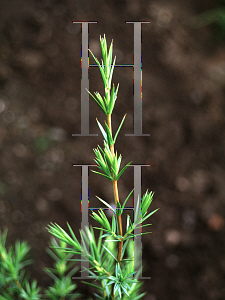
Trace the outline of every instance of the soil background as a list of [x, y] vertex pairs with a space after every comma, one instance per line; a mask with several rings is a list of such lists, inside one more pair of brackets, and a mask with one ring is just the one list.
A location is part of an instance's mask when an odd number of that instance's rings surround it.
[[[79, 134], [81, 129], [81, 24], [72, 24], [72, 21], [99, 21], [89, 25], [89, 47], [97, 57], [101, 57], [99, 37], [105, 33], [109, 44], [114, 39], [114, 52], [118, 64], [133, 63], [133, 25], [124, 21], [151, 21], [142, 25], [143, 99], [143, 133], [150, 133], [151, 137], [128, 137], [124, 134], [133, 132], [133, 69], [127, 67], [115, 69], [113, 83], [121, 83], [113, 119], [113, 129], [117, 128], [125, 112], [127, 116], [117, 143], [117, 151], [123, 155], [124, 164], [132, 160], [134, 164], [152, 164], [142, 170], [142, 194], [148, 189], [156, 192], [151, 209], [161, 208], [151, 219], [151, 234], [143, 235], [143, 263], [146, 267], [143, 276], [150, 276], [152, 280], [144, 280], [143, 290], [148, 292], [143, 300], [225, 300], [225, 149], [225, 104], [224, 100], [225, 74], [225, 48], [224, 39], [215, 39], [214, 26], [193, 27], [192, 19], [201, 13], [216, 7], [220, 2], [212, 0], [127, 1], [17, 0], [0, 0], [0, 221], [1, 229], [8, 228], [8, 244], [14, 243], [16, 239], [27, 240], [32, 248], [30, 254], [36, 262], [29, 268], [32, 277], [37, 279], [40, 286], [47, 287], [52, 282], [42, 269], [46, 266], [51, 267], [51, 261], [45, 251], [50, 239], [46, 226], [51, 222], [56, 222], [66, 229], [66, 221], [70, 224], [78, 237], [81, 224], [81, 169], [71, 164], [92, 164], [94, 156], [92, 149], [102, 142], [102, 137], [75, 137], [71, 134]], [[98, 205], [95, 194], [110, 202], [111, 196], [107, 182], [92, 173], [89, 176], [90, 202], [93, 207]], [[133, 186], [133, 174], [131, 169], [121, 177], [119, 185], [120, 198], [124, 200]], [[104, 115], [90, 97], [90, 133], [99, 133], [95, 118], [104, 121]], [[98, 68], [89, 68], [89, 90], [102, 92], [102, 84]], [[86, 297], [91, 294], [91, 290], [77, 280], [79, 291], [85, 293]], [[90, 64], [94, 62], [90, 56]]]

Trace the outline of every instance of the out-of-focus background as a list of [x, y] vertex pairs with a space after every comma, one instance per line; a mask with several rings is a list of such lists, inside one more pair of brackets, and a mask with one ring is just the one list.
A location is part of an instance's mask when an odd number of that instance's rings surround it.
[[[0, 0], [0, 221], [1, 229], [8, 228], [8, 243], [14, 243], [16, 239], [27, 240], [32, 247], [31, 254], [35, 262], [29, 269], [33, 278], [37, 278], [39, 285], [46, 287], [51, 281], [43, 271], [44, 266], [51, 267], [51, 262], [45, 252], [50, 237], [45, 228], [50, 222], [56, 222], [65, 228], [68, 220], [78, 237], [81, 224], [81, 169], [71, 164], [92, 164], [94, 156], [92, 149], [103, 142], [101, 137], [71, 137], [81, 131], [81, 24], [72, 24], [72, 21], [98, 21], [98, 24], [89, 24], [89, 48], [100, 59], [99, 36], [105, 33], [109, 44], [114, 38], [114, 52], [118, 64], [133, 63], [133, 24], [125, 24], [125, 21], [151, 21], [142, 26], [143, 96], [143, 133], [150, 133], [151, 137], [126, 137], [125, 133], [133, 133], [133, 68], [115, 68], [113, 83], [121, 83], [113, 119], [114, 130], [126, 112], [127, 117], [117, 143], [117, 151], [123, 155], [124, 164], [132, 160], [134, 164], [152, 164], [142, 169], [142, 194], [148, 189], [156, 191], [151, 210], [161, 208], [151, 219], [151, 234], [143, 236], [143, 258], [146, 269], [143, 275], [153, 279], [144, 281], [143, 290], [148, 291], [145, 300], [221, 300], [225, 298], [225, 139], [225, 104], [224, 100], [225, 76], [225, 1], [205, 0], [102, 1], [46, 0]], [[90, 172], [90, 206], [100, 206], [95, 198], [96, 194], [112, 203], [112, 195], [107, 181]], [[133, 187], [133, 172], [130, 168], [121, 178], [118, 186], [122, 201]], [[104, 121], [104, 115], [90, 97], [90, 133], [99, 133], [95, 118]], [[90, 92], [102, 91], [102, 84], [98, 68], [89, 68]], [[76, 280], [81, 292], [90, 293], [81, 282]], [[94, 62], [90, 56], [90, 64]]]

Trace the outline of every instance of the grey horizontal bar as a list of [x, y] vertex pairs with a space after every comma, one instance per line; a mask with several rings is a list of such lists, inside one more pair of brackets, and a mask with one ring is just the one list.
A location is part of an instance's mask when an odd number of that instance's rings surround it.
[[[84, 165], [91, 166], [98, 166], [95, 164], [85, 164], [81, 165], [77, 164], [72, 164], [72, 166], [86, 166]], [[127, 167], [138, 166], [145, 166], [143, 167], [148, 166], [152, 166], [150, 164], [140, 165], [142, 164], [138, 164], [136, 165], [130, 165]]]
[[[113, 65], [116, 67], [122, 67], [126, 66], [130, 67], [130, 66], [134, 67], [134, 64], [122, 64], [120, 65]], [[89, 66], [99, 66], [96, 64], [89, 64]], [[112, 63], [111, 66], [113, 66]], [[101, 63], [100, 65], [102, 66]], [[105, 64], [104, 66], [106, 66]]]
[[98, 23], [98, 21], [72, 21], [72, 23]]
[[138, 134], [140, 135], [132, 134], [125, 134], [125, 136], [150, 136], [150, 134]]
[[[106, 208], [98, 207], [100, 208], [96, 207], [98, 208], [88, 208], [89, 210], [96, 209], [101, 209], [106, 210], [104, 209], [112, 210], [110, 208]], [[124, 210], [132, 209], [132, 210], [135, 208], [131, 207], [125, 207]]]
[[150, 21], [125, 21], [125, 23], [150, 23]]

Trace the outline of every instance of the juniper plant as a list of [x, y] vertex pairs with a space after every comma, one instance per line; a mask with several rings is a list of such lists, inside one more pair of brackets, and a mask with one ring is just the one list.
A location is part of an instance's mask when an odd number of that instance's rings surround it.
[[59, 244], [53, 237], [49, 246], [54, 248], [54, 250], [47, 249], [48, 254], [53, 258], [55, 262], [53, 268], [45, 268], [46, 273], [53, 279], [53, 285], [48, 287], [42, 295], [40, 292], [41, 288], [37, 286], [37, 281], [33, 280], [30, 284], [29, 276], [26, 272], [25, 267], [33, 262], [32, 260], [27, 258], [28, 254], [30, 250], [30, 246], [25, 242], [16, 241], [15, 246], [11, 246], [7, 250], [6, 244], [7, 230], [0, 234], [0, 300], [37, 300], [42, 299], [63, 300], [76, 299], [81, 295], [75, 291], [77, 285], [73, 283], [71, 277], [76, 273], [79, 268], [77, 267], [74, 268], [73, 263], [67, 261], [71, 258], [71, 254], [63, 253], [60, 249], [67, 246], [64, 242], [60, 241]]
[[[133, 260], [132, 241], [135, 236], [133, 233], [134, 229], [152, 224], [143, 225], [141, 224], [158, 210], [148, 213], [147, 212], [152, 201], [154, 193], [146, 191], [142, 198], [141, 205], [139, 196], [133, 222], [128, 214], [126, 220], [126, 233], [122, 232], [122, 216], [127, 201], [132, 194], [133, 189], [123, 203], [120, 203], [118, 188], [118, 180], [131, 163], [130, 161], [121, 170], [122, 156], [117, 154], [115, 150], [115, 144], [116, 140], [126, 116], [124, 116], [114, 136], [112, 132], [112, 115], [117, 97], [119, 85], [115, 88], [114, 83], [112, 86], [112, 79], [116, 58], [112, 62], [113, 40], [108, 51], [105, 35], [100, 40], [102, 55], [102, 60], [101, 64], [91, 51], [89, 50], [99, 68], [104, 86], [105, 94], [102, 98], [99, 92], [92, 93], [88, 92], [105, 114], [106, 118], [104, 126], [97, 120], [98, 126], [104, 138], [103, 147], [98, 146], [94, 151], [95, 156], [94, 160], [99, 170], [91, 170], [95, 173], [106, 178], [111, 181], [114, 195], [115, 209], [106, 201], [97, 197], [106, 207], [112, 210], [113, 214], [111, 225], [102, 208], [96, 213], [93, 211], [91, 217], [100, 224], [101, 227], [93, 227], [101, 231], [98, 241], [96, 240], [92, 226], [85, 228], [86, 232], [80, 232], [82, 244], [78, 241], [70, 225], [68, 224], [70, 235], [57, 224], [51, 223], [47, 228], [49, 232], [63, 242], [71, 246], [69, 247], [60, 247], [62, 251], [71, 254], [78, 254], [83, 256], [85, 261], [89, 261], [92, 267], [88, 269], [91, 278], [96, 279], [101, 285], [84, 282], [94, 287], [100, 292], [100, 295], [94, 294], [98, 299], [108, 300], [127, 299], [137, 300], [142, 298], [144, 294], [140, 294], [139, 290], [141, 285], [137, 280], [139, 272], [133, 277], [134, 272], [132, 269]], [[124, 259], [126, 251], [129, 258]], [[80, 261], [80, 259], [74, 259], [74, 261]]]

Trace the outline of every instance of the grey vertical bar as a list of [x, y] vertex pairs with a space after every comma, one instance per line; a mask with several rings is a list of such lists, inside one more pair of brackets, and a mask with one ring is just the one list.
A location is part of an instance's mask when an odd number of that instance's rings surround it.
[[[82, 213], [81, 230], [82, 234], [85, 230], [86, 229], [84, 228], [89, 226], [88, 219], [88, 169], [89, 165], [72, 165], [75, 166], [81, 166], [82, 168], [82, 190], [81, 188], [82, 196]], [[72, 277], [72, 279], [85, 279], [89, 278], [89, 272], [87, 271], [82, 271], [81, 275], [81, 277]], [[81, 261], [81, 271], [82, 269], [82, 267], [89, 268], [89, 262], [87, 261]], [[87, 250], [89, 250], [89, 245], [86, 245]], [[81, 259], [85, 259], [84, 258], [81, 254]], [[81, 243], [82, 245], [82, 241], [81, 239]]]
[[[134, 215], [136, 210], [138, 198], [139, 196], [139, 210], [141, 207], [141, 165], [134, 165]], [[142, 248], [141, 235], [140, 235], [135, 238], [136, 243], [134, 250], [134, 257], [136, 257], [138, 252], [137, 249], [135, 249], [137, 247], [142, 250]], [[134, 261], [134, 271], [138, 271], [142, 266], [142, 256], [140, 262], [136, 261]], [[141, 228], [137, 228], [139, 229], [134, 229], [134, 235], [139, 234], [141, 234]]]
[[90, 90], [89, 89], [88, 66], [88, 27], [89, 23], [98, 23], [96, 22], [72, 22], [75, 23], [81, 23], [82, 33], [82, 68], [81, 89], [81, 134], [72, 134], [72, 136], [98, 136], [98, 134], [89, 134], [89, 95], [86, 89]]
[[142, 86], [142, 64], [141, 43], [141, 29], [142, 23], [150, 23], [148, 22], [125, 22], [128, 23], [134, 23], [134, 65], [133, 69], [134, 77], [134, 134], [124, 134], [127, 136], [150, 136], [150, 134], [142, 134], [142, 92], [141, 94]]
[[[86, 228], [88, 225], [88, 165], [82, 165], [82, 217], [81, 228], [82, 234], [85, 230], [85, 226]], [[81, 263], [81, 267], [89, 268], [89, 262], [87, 261], [82, 261]], [[89, 272], [87, 271], [83, 271], [82, 274], [82, 278], [89, 277]], [[87, 245], [87, 250], [89, 250], [89, 245]], [[84, 259], [83, 255], [82, 258], [83, 259]]]
[[[146, 165], [134, 165], [134, 214], [135, 214], [138, 198], [139, 196], [139, 209], [141, 209], [141, 167]], [[134, 259], [134, 271], [138, 271], [141, 267], [142, 270], [142, 240], [141, 235], [138, 235], [135, 239], [134, 256], [134, 257], [138, 257], [139, 255], [140, 250], [141, 252], [140, 256], [140, 261], [135, 261]], [[141, 228], [137, 228], [139, 229], [134, 229], [134, 235], [139, 234], [141, 234]], [[141, 277], [138, 278], [140, 279], [151, 279], [151, 277], [143, 277], [141, 271]]]
[[141, 61], [141, 23], [134, 23], [134, 135], [141, 135], [142, 133], [142, 110], [141, 91], [141, 82], [142, 78]]

